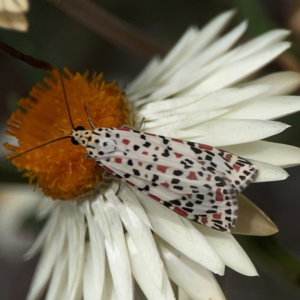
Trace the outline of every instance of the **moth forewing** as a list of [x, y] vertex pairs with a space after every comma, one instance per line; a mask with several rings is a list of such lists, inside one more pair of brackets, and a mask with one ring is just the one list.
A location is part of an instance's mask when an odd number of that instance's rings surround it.
[[229, 231], [234, 225], [238, 211], [237, 195], [254, 180], [257, 170], [255, 166], [245, 159], [222, 150], [210, 146], [152, 134], [126, 128], [97, 128], [99, 129], [77, 131], [73, 138], [86, 148], [88, 155], [92, 158], [107, 171], [114, 174], [130, 185], [179, 214], [200, 224], [224, 231]]

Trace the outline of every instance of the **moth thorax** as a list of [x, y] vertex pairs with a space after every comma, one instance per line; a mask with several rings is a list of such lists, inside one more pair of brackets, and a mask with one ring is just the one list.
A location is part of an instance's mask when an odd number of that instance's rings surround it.
[[89, 141], [91, 140], [92, 132], [91, 130], [72, 130], [70, 133], [72, 143], [75, 145], [79, 145], [79, 144], [84, 146], [88, 145]]
[[[108, 138], [104, 138], [101, 142], [99, 148], [106, 154], [114, 152], [118, 150], [116, 145], [116, 141], [114, 139]], [[98, 144], [96, 140], [94, 145], [96, 148]]]

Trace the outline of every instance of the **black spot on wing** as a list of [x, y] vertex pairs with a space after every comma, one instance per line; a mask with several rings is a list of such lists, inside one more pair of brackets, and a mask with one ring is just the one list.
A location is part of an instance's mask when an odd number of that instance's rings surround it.
[[136, 176], [140, 176], [140, 172], [136, 169], [134, 169], [132, 170], [134, 175]]
[[179, 170], [174, 170], [173, 175], [178, 176], [182, 176], [183, 175], [183, 171]]
[[166, 148], [162, 154], [163, 157], [169, 157], [170, 155], [168, 148], [167, 150]]
[[171, 181], [172, 184], [177, 184], [181, 181], [179, 179], [173, 178]]

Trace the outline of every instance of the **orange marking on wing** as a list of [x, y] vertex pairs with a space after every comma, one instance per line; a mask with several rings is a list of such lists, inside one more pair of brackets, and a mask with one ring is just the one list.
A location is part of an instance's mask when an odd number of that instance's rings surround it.
[[128, 145], [130, 142], [131, 141], [127, 139], [123, 139], [122, 142], [123, 144]]
[[203, 144], [199, 144], [199, 148], [203, 150], [213, 150], [213, 147]]
[[223, 200], [223, 195], [220, 189], [218, 188], [216, 191], [216, 200], [219, 201], [223, 201], [224, 199]]
[[160, 184], [166, 188], [169, 188], [169, 184], [166, 182]]
[[117, 157], [117, 158], [114, 159], [115, 162], [119, 164], [123, 163], [122, 162], [122, 158]]
[[241, 170], [240, 169], [240, 166], [239, 166], [235, 164], [234, 163], [233, 168], [237, 171]]
[[183, 143], [183, 141], [179, 139], [173, 138], [171, 138], [172, 141], [180, 143]]
[[191, 171], [187, 177], [187, 179], [194, 180], [198, 179], [197, 178], [196, 174], [194, 173], [196, 172]]
[[216, 219], [221, 219], [221, 213], [215, 213], [217, 214], [213, 214], [213, 218]]
[[225, 156], [226, 160], [231, 161], [232, 157], [232, 155], [230, 154], [228, 154]]
[[143, 134], [150, 136], [155, 136], [157, 135], [150, 133], [146, 133], [146, 132]]
[[158, 201], [162, 200], [156, 196], [152, 194], [148, 194], [149, 197], [157, 201]]
[[176, 207], [174, 209], [175, 212], [183, 216], [187, 216], [188, 214], [188, 213], [181, 209], [182, 208]]
[[164, 173], [166, 172], [167, 168], [166, 166], [158, 165], [157, 168], [158, 171]]
[[204, 224], [208, 222], [208, 221], [207, 217], [201, 217], [201, 222]]

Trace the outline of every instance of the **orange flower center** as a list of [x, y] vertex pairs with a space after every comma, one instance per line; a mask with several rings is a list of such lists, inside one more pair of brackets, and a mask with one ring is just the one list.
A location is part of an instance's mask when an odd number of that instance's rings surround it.
[[[29, 177], [31, 183], [34, 179], [42, 189], [45, 195], [50, 196], [54, 199], [72, 200], [102, 184], [102, 168], [98, 166], [94, 160], [84, 158], [86, 151], [85, 147], [73, 145], [68, 138], [33, 150], [12, 160], [13, 164], [17, 166], [20, 171], [25, 171], [24, 176]], [[19, 147], [6, 143], [5, 148], [14, 152], [14, 155], [8, 154], [7, 159], [44, 143], [65, 136], [59, 129], [72, 130], [60, 77], [58, 71], [54, 70], [51, 78], [44, 78], [46, 85], [38, 84], [33, 88], [28, 98], [19, 99], [20, 110], [13, 113], [8, 121], [8, 129], [7, 134], [18, 139]], [[64, 69], [63, 81], [70, 109], [70, 113], [75, 127], [82, 126], [86, 129], [91, 129], [85, 111], [84, 106], [86, 107], [89, 115], [95, 127], [118, 127], [123, 124], [132, 125], [131, 118], [125, 94], [115, 82], [107, 83], [103, 81], [102, 74], [93, 77], [89, 82], [87, 78], [89, 73], [81, 74], [77, 73], [73, 75], [68, 69]]]

